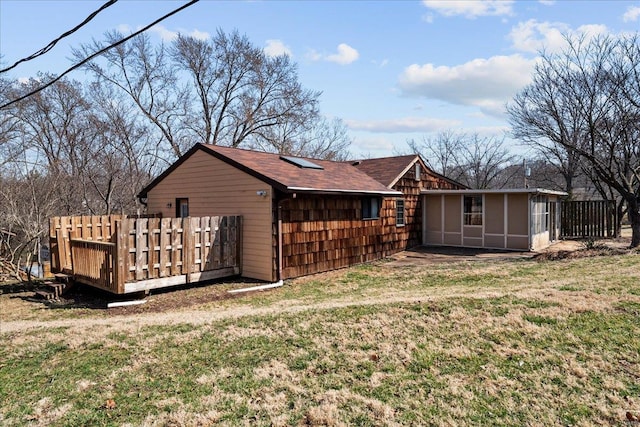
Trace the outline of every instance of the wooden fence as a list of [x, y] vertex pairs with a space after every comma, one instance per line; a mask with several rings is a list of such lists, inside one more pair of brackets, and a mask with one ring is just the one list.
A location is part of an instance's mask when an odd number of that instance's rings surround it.
[[609, 238], [616, 237], [617, 213], [616, 202], [608, 200], [599, 200], [595, 201], [563, 201], [561, 204], [561, 238]]
[[134, 292], [206, 280], [238, 274], [241, 272], [241, 238], [242, 220], [241, 216], [172, 218], [126, 218], [115, 216], [56, 217], [50, 220], [50, 244], [52, 256], [52, 271], [71, 274], [76, 281], [119, 294]]

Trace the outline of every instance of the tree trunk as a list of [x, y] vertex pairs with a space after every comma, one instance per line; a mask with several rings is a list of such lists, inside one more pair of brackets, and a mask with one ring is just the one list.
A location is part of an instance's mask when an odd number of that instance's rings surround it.
[[628, 203], [628, 211], [627, 211], [631, 224], [632, 232], [631, 247], [634, 248], [640, 246], [640, 204], [638, 200], [633, 201]]
[[626, 211], [625, 207], [626, 205], [625, 201], [622, 198], [617, 204], [616, 210], [617, 210], [616, 214], [615, 235], [614, 237], [618, 238], [621, 237], [622, 225], [622, 221]]

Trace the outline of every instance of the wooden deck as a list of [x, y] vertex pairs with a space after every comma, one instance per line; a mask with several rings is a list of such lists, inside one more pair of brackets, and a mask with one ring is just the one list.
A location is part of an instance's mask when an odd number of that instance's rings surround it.
[[124, 294], [208, 280], [241, 274], [242, 262], [241, 245], [242, 216], [216, 216], [177, 218], [129, 218], [113, 215], [108, 216], [57, 217], [50, 219], [50, 245], [52, 257], [52, 271], [70, 274], [76, 282], [82, 283], [117, 294]]

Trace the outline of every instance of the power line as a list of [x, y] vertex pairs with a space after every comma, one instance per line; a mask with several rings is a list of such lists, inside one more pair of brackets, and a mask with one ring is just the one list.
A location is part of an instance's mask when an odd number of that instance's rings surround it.
[[113, 48], [122, 44], [134, 37], [142, 33], [157, 24], [192, 5], [198, 2], [200, 0], [191, 0], [191, 1], [165, 15], [126, 37], [108, 46], [95, 52], [86, 58], [66, 70], [58, 76], [45, 84], [34, 90], [20, 97], [2, 105], [0, 105], [0, 109], [3, 109], [23, 100], [43, 90], [57, 82], [66, 75], [79, 68], [91, 60]]
[[92, 13], [83, 21], [75, 27], [68, 31], [64, 33], [60, 36], [51, 42], [43, 48], [28, 56], [15, 62], [14, 64], [9, 67], [0, 70], [0, 74], [6, 72], [16, 67], [20, 64], [34, 59], [46, 53], [52, 49], [59, 41], [68, 36], [72, 34], [92, 20], [94, 17], [107, 8], [114, 4], [119, 0], [110, 0], [104, 4], [97, 10]]

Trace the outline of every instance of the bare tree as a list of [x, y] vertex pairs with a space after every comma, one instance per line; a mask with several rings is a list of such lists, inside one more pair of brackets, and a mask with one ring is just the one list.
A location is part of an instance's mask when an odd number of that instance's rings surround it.
[[86, 183], [93, 189], [92, 212], [107, 214], [114, 212], [137, 212], [140, 208], [136, 193], [158, 171], [159, 145], [153, 134], [132, 105], [125, 100], [112, 86], [94, 82], [91, 86], [89, 98], [92, 102], [91, 121], [96, 132], [93, 146], [99, 149], [92, 151], [88, 161], [90, 166], [84, 176]]
[[508, 166], [516, 162], [517, 157], [511, 154], [505, 145], [505, 138], [489, 137], [481, 137], [478, 133], [468, 134], [449, 130], [441, 133], [432, 138], [423, 138], [422, 142], [409, 141], [410, 148], [416, 152], [421, 153], [425, 160], [432, 169], [471, 188], [479, 189], [496, 188], [503, 188], [510, 179], [504, 177], [504, 172]]
[[[189, 91], [185, 86], [181, 85], [175, 68], [164, 44], [153, 46], [147, 34], [143, 34], [107, 52], [102, 56], [103, 61], [91, 61], [85, 67], [102, 83], [111, 84], [129, 96], [132, 101], [160, 134], [163, 142], [167, 144], [174, 156], [168, 162], [184, 153], [193, 143], [193, 135], [185, 124], [188, 116], [189, 100]], [[73, 53], [80, 60], [103, 46], [95, 41], [92, 45], [84, 45]], [[114, 31], [106, 34], [106, 43], [113, 44], [124, 37], [121, 33]]]
[[252, 45], [248, 38], [235, 31], [228, 35], [219, 29], [212, 40], [202, 40], [182, 35], [178, 36], [171, 48], [171, 55], [177, 67], [188, 74], [192, 81], [192, 86], [199, 102], [191, 108], [192, 116], [189, 122], [191, 128], [203, 142], [237, 147], [246, 142], [259, 146], [270, 142], [273, 128], [281, 126], [290, 128], [311, 126], [319, 117], [317, 106], [320, 93], [304, 89], [298, 81], [297, 68], [288, 56], [269, 57], [259, 48]]
[[299, 125], [295, 123], [285, 123], [281, 125], [272, 127], [264, 139], [257, 140], [250, 143], [249, 147], [260, 151], [273, 152], [296, 156], [339, 161], [346, 160], [349, 156], [349, 147], [352, 139], [348, 136], [347, 129], [342, 120], [335, 118], [331, 120], [324, 118], [308, 126]]
[[14, 162], [11, 170], [4, 170], [0, 178], [0, 229], [6, 233], [12, 235], [13, 239], [7, 241], [3, 251], [3, 264], [12, 266], [14, 276], [19, 277], [18, 273], [20, 266], [26, 263], [29, 264], [33, 256], [39, 252], [41, 242], [47, 234], [49, 218], [55, 214], [58, 201], [55, 192], [49, 190], [57, 183], [53, 182], [51, 176], [40, 174], [23, 153], [23, 158], [19, 161]]
[[[173, 155], [167, 161], [177, 158], [196, 142], [234, 146], [264, 145], [273, 136], [272, 129], [279, 126], [293, 126], [312, 127], [319, 118], [318, 109], [319, 92], [304, 89], [298, 81], [297, 67], [288, 56], [270, 57], [237, 32], [227, 34], [219, 30], [212, 39], [203, 40], [181, 34], [168, 46], [161, 44], [154, 46], [146, 35], [142, 35], [104, 54], [101, 59], [85, 65], [100, 82], [110, 84], [126, 95], [158, 132], [162, 144], [168, 144]], [[79, 59], [102, 46], [95, 42], [74, 52]], [[119, 33], [112, 32], [106, 35], [107, 42], [112, 43], [124, 37]]]
[[640, 56], [639, 35], [635, 34], [618, 37], [604, 36], [588, 40], [584, 38], [575, 39], [567, 38], [568, 47], [560, 54], [541, 54], [541, 60], [535, 69], [533, 82], [518, 94], [508, 110], [514, 133], [526, 140], [542, 144], [548, 140], [563, 147], [571, 153], [579, 156], [582, 164], [601, 185], [613, 189], [626, 204], [633, 231], [631, 246], [640, 246], [640, 82]]

